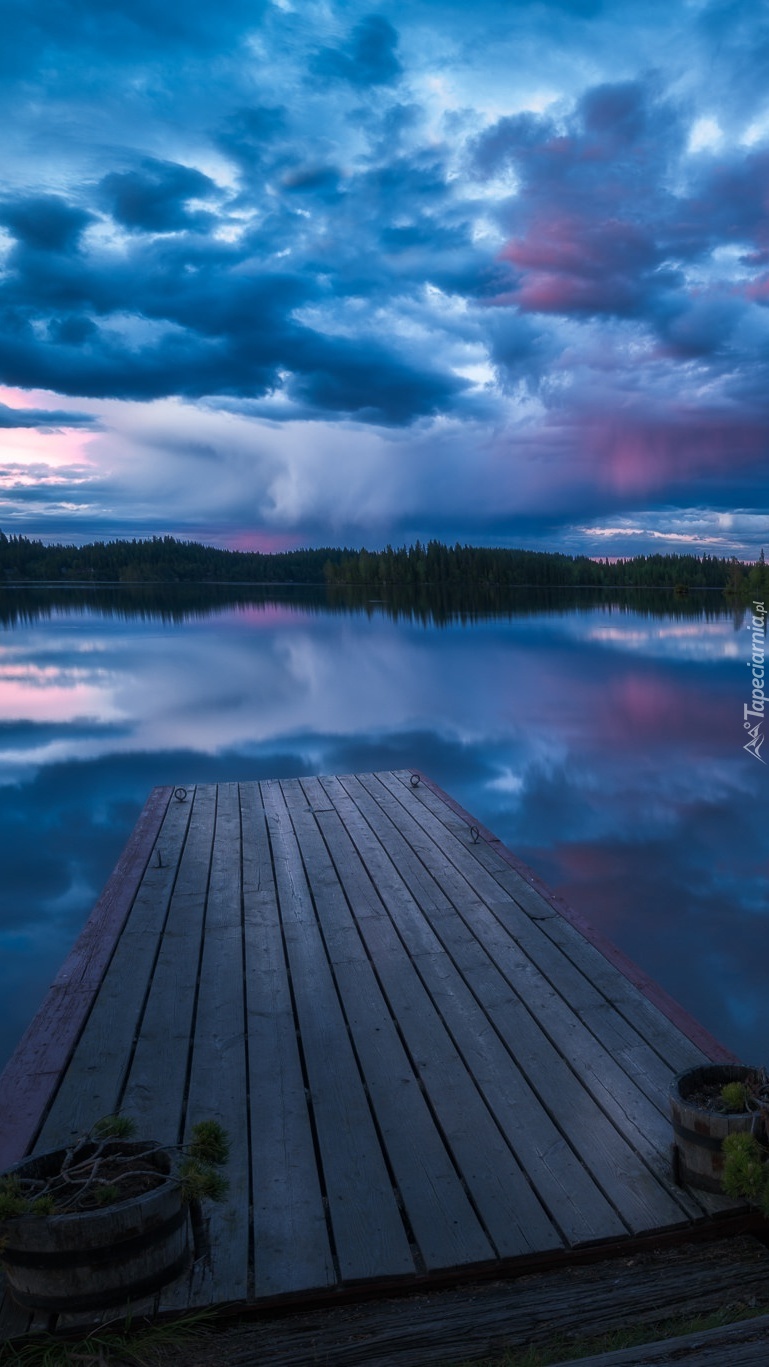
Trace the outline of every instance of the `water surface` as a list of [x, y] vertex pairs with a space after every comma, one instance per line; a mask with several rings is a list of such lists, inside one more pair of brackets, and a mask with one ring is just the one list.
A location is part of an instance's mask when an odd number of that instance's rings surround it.
[[7, 1059], [102, 888], [152, 786], [415, 766], [424, 770], [492, 829], [556, 891], [586, 915], [726, 1043], [750, 1061], [766, 1061], [769, 1018], [766, 966], [769, 949], [767, 786], [769, 769], [742, 750], [749, 635], [718, 594], [635, 596], [523, 591], [476, 603], [377, 601], [301, 590], [205, 589], [0, 589], [0, 1066]]

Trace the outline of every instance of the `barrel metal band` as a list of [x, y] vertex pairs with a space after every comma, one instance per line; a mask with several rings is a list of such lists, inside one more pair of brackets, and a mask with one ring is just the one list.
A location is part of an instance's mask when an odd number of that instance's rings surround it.
[[190, 1251], [186, 1246], [181, 1253], [161, 1270], [153, 1274], [99, 1293], [74, 1295], [68, 1293], [57, 1296], [43, 1296], [21, 1292], [13, 1288], [10, 1294], [21, 1307], [45, 1311], [73, 1313], [122, 1306], [154, 1293], [181, 1275], [190, 1265]]
[[674, 1131], [679, 1137], [707, 1150], [721, 1152], [724, 1135], [719, 1138], [697, 1132], [683, 1125], [678, 1121], [674, 1119], [673, 1124]]
[[127, 1258], [144, 1252], [175, 1232], [182, 1226], [187, 1217], [187, 1208], [183, 1204], [174, 1214], [162, 1223], [156, 1224], [139, 1234], [121, 1241], [86, 1250], [42, 1251], [16, 1249], [7, 1246], [3, 1251], [3, 1260], [12, 1266], [42, 1269], [53, 1269], [77, 1266], [106, 1266], [123, 1262]]

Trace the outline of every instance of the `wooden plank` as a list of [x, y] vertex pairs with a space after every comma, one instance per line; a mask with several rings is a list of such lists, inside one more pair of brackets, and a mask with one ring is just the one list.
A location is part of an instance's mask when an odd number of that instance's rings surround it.
[[[208, 1256], [194, 1264], [186, 1296], [186, 1304], [197, 1305], [247, 1298], [250, 1225], [250, 1163], [248, 1125], [242, 909], [240, 809], [237, 783], [218, 784], [215, 832], [211, 862], [184, 1129], [184, 1140], [189, 1142], [194, 1124], [209, 1118], [219, 1121], [230, 1137], [230, 1154], [226, 1174], [229, 1186], [225, 1201], [207, 1208]], [[183, 1278], [170, 1291], [160, 1293], [160, 1312], [185, 1305], [185, 1287]]]
[[[510, 937], [530, 961], [524, 996], [540, 1021], [548, 1014], [548, 1025], [560, 1049], [599, 1103], [644, 1152], [651, 1148], [655, 1174], [689, 1215], [720, 1213], [735, 1207], [727, 1198], [694, 1191], [684, 1193], [673, 1184], [669, 1160], [670, 1131], [667, 1098], [671, 1078], [684, 1067], [707, 1060], [627, 979], [552, 908], [530, 907], [537, 915], [527, 914], [515, 899], [502, 897], [494, 879], [489, 880], [487, 865], [497, 867], [497, 852], [479, 844], [466, 845], [444, 828], [441, 799], [428, 790], [422, 803], [418, 795], [423, 791], [395, 781], [396, 776], [379, 775], [390, 792], [407, 803], [429, 838], [443, 839], [457, 874], [473, 880], [473, 893], [468, 894], [466, 883], [461, 900], [463, 915], [472, 923], [481, 922], [484, 939], [498, 963], [501, 957], [520, 971]], [[588, 976], [589, 967], [602, 979], [603, 991]], [[674, 1063], [664, 1061], [659, 1051], [662, 1040]], [[548, 989], [551, 1008], [561, 998], [563, 1009], [547, 1012]], [[636, 1025], [654, 1038], [656, 1047], [650, 1045]], [[562, 933], [567, 936], [567, 952], [557, 943]], [[653, 1104], [653, 1111], [638, 1094], [639, 1088]], [[501, 934], [495, 930], [489, 910], [500, 924]], [[611, 1043], [621, 1046], [610, 1055]]]
[[156, 788], [151, 794], [109, 880], [90, 917], [0, 1079], [0, 1171], [29, 1152], [84, 1025], [140, 883], [170, 799], [171, 788]]
[[[599, 950], [677, 1029], [701, 1050], [710, 1062], [739, 1063], [740, 1059], [717, 1039], [654, 979], [597, 929], [585, 915], [572, 907], [544, 884], [533, 871], [518, 858], [492, 833], [481, 824], [478, 828], [481, 839], [495, 847], [504, 861], [533, 889], [587, 940]], [[458, 803], [429, 779], [422, 779], [455, 812], [472, 825], [473, 820]], [[401, 771], [401, 779], [410, 781], [412, 776]]]
[[470, 847], [475, 858], [494, 873], [496, 879], [534, 919], [547, 921], [546, 934], [557, 934], [560, 942], [576, 951], [575, 962], [585, 962], [594, 981], [605, 984], [631, 1021], [678, 1071], [701, 1061], [739, 1062], [735, 1055], [718, 1042], [654, 981], [580, 915], [552, 893], [494, 834], [478, 823], [424, 774], [417, 788], [411, 787], [411, 771], [395, 771], [394, 776], [442, 821], [466, 846], [473, 826], [480, 836]]
[[562, 1367], [673, 1367], [684, 1362], [689, 1367], [739, 1367], [765, 1367], [769, 1357], [769, 1314], [709, 1330], [682, 1335], [632, 1348], [574, 1359], [562, 1364]]
[[[467, 960], [464, 938], [455, 936], [451, 920], [441, 930], [445, 943], [470, 986], [486, 1000], [490, 1015], [511, 1048], [519, 1047], [533, 1059], [538, 1038], [531, 1039], [531, 1017], [605, 1113], [640, 1153], [656, 1155], [654, 1166], [665, 1184], [670, 1186], [670, 1125], [666, 1097], [673, 1073], [606, 1003], [602, 1035], [593, 1034], [573, 1009], [572, 993], [565, 991], [556, 974], [548, 980], [522, 951], [519, 938], [513, 939], [494, 913], [504, 914], [507, 904], [498, 898], [487, 905], [457, 870], [447, 869], [443, 884], [465, 926], [478, 936], [490, 958], [480, 964]], [[675, 1196], [689, 1216], [701, 1215], [703, 1206], [676, 1190]], [[542, 932], [528, 923], [527, 941], [539, 937]], [[489, 972], [489, 959], [495, 964], [498, 975]], [[574, 989], [584, 994], [584, 978]]]
[[261, 785], [274, 861], [277, 890], [325, 1185], [341, 1277], [346, 1280], [397, 1275], [414, 1271], [414, 1264], [334, 984], [289, 815], [278, 784]]
[[[316, 908], [349, 1027], [380, 1132], [414, 1238], [426, 1267], [430, 1270], [492, 1260], [496, 1253], [478, 1220], [429, 1109], [354, 922], [349, 906], [369, 905], [376, 892], [335, 812], [318, 810], [319, 797], [326, 796], [317, 780], [304, 780], [300, 788], [285, 782], [283, 787], [306, 866], [311, 867]], [[315, 816], [294, 799], [300, 790], [315, 809]]]
[[[736, 1309], [748, 1302], [766, 1303], [769, 1292], [766, 1251], [754, 1240], [742, 1238], [684, 1247], [506, 1280], [466, 1284], [453, 1289], [346, 1305], [260, 1319], [219, 1334], [208, 1349], [203, 1342], [193, 1354], [196, 1367], [216, 1367], [223, 1361], [230, 1367], [358, 1367], [441, 1367], [480, 1359], [498, 1361], [506, 1350], [517, 1357], [533, 1349], [560, 1342], [563, 1351], [597, 1332], [653, 1325], [669, 1317]], [[753, 1332], [764, 1332], [765, 1320], [726, 1327], [725, 1345], [753, 1324]], [[190, 1349], [169, 1360], [167, 1367], [187, 1367]], [[731, 1351], [719, 1360], [710, 1359], [706, 1367], [732, 1367]], [[666, 1361], [690, 1363], [685, 1346], [681, 1356]], [[749, 1367], [765, 1364], [766, 1358], [753, 1359]], [[633, 1367], [646, 1362], [637, 1358]]]
[[[433, 973], [432, 993], [444, 1016], [448, 1011], [463, 1043], [463, 1050], [476, 1077], [488, 1077], [490, 1093], [506, 1100], [511, 1090], [502, 1084], [509, 1071], [506, 1054], [519, 1065], [518, 1089], [527, 1115], [536, 1115], [539, 1102], [576, 1155], [571, 1162], [581, 1169], [582, 1163], [632, 1232], [683, 1221], [688, 1212], [673, 1190], [666, 1150], [664, 1174], [658, 1161], [656, 1172], [647, 1146], [640, 1154], [629, 1141], [627, 1116], [621, 1129], [612, 1122], [516, 993], [475, 939], [468, 956], [465, 925], [457, 936], [457, 905], [479, 903], [474, 888], [448, 860], [424, 825], [415, 823], [388, 788], [388, 775], [361, 780], [382, 811], [400, 826], [399, 868], [408, 867], [408, 884], [414, 886], [417, 859], [435, 880], [444, 900], [440, 917], [428, 906], [423, 911], [437, 935], [445, 956]], [[477, 993], [473, 997], [467, 984], [471, 976]], [[536, 1182], [536, 1169], [526, 1164], [532, 1180]]]
[[[322, 783], [338, 811], [387, 908], [388, 916], [363, 916], [358, 922], [375, 968], [432, 1109], [475, 1206], [500, 1255], [510, 1257], [563, 1245], [562, 1239], [551, 1218], [531, 1188], [529, 1181], [431, 998], [422, 977], [423, 961], [431, 957], [428, 952], [417, 958], [410, 954], [397, 932], [389, 913], [394, 905], [416, 908], [409, 890], [402, 881], [347, 792], [349, 780], [323, 779]], [[617, 1220], [616, 1230], [623, 1233], [623, 1226]]]
[[253, 1212], [254, 1250], [254, 1295], [258, 1298], [332, 1285], [336, 1279], [297, 1040], [297, 1030], [279, 918], [265, 814], [257, 784], [241, 784], [240, 795], [243, 829], [243, 880]]
[[[157, 1302], [163, 1314], [200, 1304], [333, 1291], [335, 1286], [489, 1265], [494, 1258], [527, 1259], [655, 1228], [672, 1230], [730, 1203], [674, 1189], [667, 1165], [666, 1084], [680, 1056], [699, 1061], [704, 1055], [624, 974], [504, 858], [496, 841], [472, 843], [466, 821], [423, 782], [414, 792], [405, 774], [394, 773], [198, 788], [191, 804], [173, 803], [153, 829], [162, 860], [145, 862], [96, 980], [85, 973], [63, 986], [84, 1008], [79, 1038], [36, 1145], [48, 1148], [120, 1104], [157, 1138], [173, 1144], [203, 1116], [219, 1117], [233, 1140], [229, 1200], [208, 1212], [208, 1250]], [[367, 1361], [353, 1336], [334, 1365]], [[410, 1325], [400, 1319], [397, 1351], [411, 1351]], [[17, 1321], [0, 1301], [0, 1337]]]
[[[625, 1234], [629, 1227], [607, 1199], [598, 1182], [571, 1148], [571, 1133], [565, 1134], [527, 1079], [521, 1066], [499, 1037], [488, 1014], [473, 997], [437, 935], [424, 908], [404, 897], [405, 886], [422, 900], [422, 888], [416, 891], [419, 880], [425, 886], [424, 869], [418, 874], [414, 857], [403, 837], [366, 790], [368, 779], [342, 781], [365, 817], [376, 826], [376, 834], [393, 862], [388, 878], [384, 868], [379, 867], [376, 880], [394, 923], [412, 955], [422, 980], [480, 1092], [536, 1192], [569, 1243], [575, 1244]], [[552, 1048], [538, 1055], [542, 1069], [559, 1066]], [[436, 905], [442, 907], [445, 923], [457, 917], [447, 915], [436, 885], [429, 889]], [[415, 926], [418, 934], [416, 955], [413, 934]], [[356, 831], [354, 839], [365, 839], [364, 833]]]
[[[649, 1121], [649, 1135], [656, 1135], [655, 1148], [661, 1159], [660, 1176], [668, 1182], [665, 1138], [669, 1138], [667, 1092], [673, 1076], [685, 1068], [708, 1060], [701, 1050], [600, 951], [539, 894], [523, 884], [520, 875], [499, 859], [504, 846], [468, 841], [467, 827], [430, 785], [422, 784], [415, 790], [402, 774], [385, 777], [386, 785], [401, 798], [432, 834], [430, 815], [442, 824], [453, 863], [470, 877], [501, 924], [586, 1027], [601, 1049], [614, 1045], [613, 1058], [659, 1110], [663, 1123]], [[686, 1200], [710, 1215], [734, 1208], [734, 1203], [714, 1194], [690, 1191]], [[584, 1067], [583, 1076], [595, 1092], [602, 1071]], [[500, 890], [512, 883], [516, 897], [500, 895]], [[680, 1190], [676, 1189], [677, 1199], [683, 1200]]]
[[[628, 1043], [642, 1040], [672, 1074], [707, 1060], [706, 1054], [655, 1005], [633, 981], [564, 916], [555, 899], [547, 900], [543, 894], [527, 885], [520, 873], [506, 862], [511, 853], [494, 837], [473, 841], [466, 825], [435, 787], [424, 781], [414, 790], [401, 773], [391, 776], [399, 785], [387, 781], [393, 792], [397, 792], [419, 822], [421, 809], [428, 823], [432, 815], [445, 829], [452, 861], [473, 883], [514, 938], [585, 1021], [596, 1009], [603, 1029], [606, 1024], [606, 1004], [616, 1009], [615, 1028], [625, 1023], [629, 1027]], [[651, 1083], [650, 1095], [658, 1094], [656, 1080]], [[648, 1055], [647, 1068], [654, 1067], [653, 1057]]]
[[187, 830], [190, 804], [173, 801], [169, 806], [151, 858], [82, 1033], [34, 1149], [39, 1153], [67, 1144], [90, 1129], [98, 1119], [117, 1111], [136, 1037], [141, 1027], [141, 1018]]
[[187, 837], [180, 862], [139, 1035], [121, 1101], [122, 1109], [136, 1120], [140, 1131], [170, 1145], [181, 1142], [185, 1096], [198, 981], [205, 908], [212, 854], [216, 808], [216, 786], [205, 785], [190, 792], [191, 809]]

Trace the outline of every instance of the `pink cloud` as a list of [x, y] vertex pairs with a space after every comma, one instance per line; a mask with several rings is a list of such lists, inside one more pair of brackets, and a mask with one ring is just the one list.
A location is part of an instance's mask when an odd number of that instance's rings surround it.
[[616, 218], [593, 223], [583, 218], [568, 216], [537, 219], [529, 225], [526, 236], [512, 240], [500, 253], [500, 258], [518, 267], [523, 273], [520, 285], [496, 303], [514, 303], [525, 311], [556, 312], [627, 312], [640, 300], [643, 272], [656, 263], [656, 251], [649, 235], [634, 223]]
[[746, 287], [744, 292], [746, 297], [754, 302], [762, 304], [769, 304], [769, 275], [767, 275], [755, 280]]
[[675, 409], [648, 418], [640, 414], [619, 411], [609, 415], [594, 413], [582, 417], [580, 445], [601, 470], [605, 483], [615, 492], [625, 495], [649, 492], [695, 476], [765, 462], [767, 438], [766, 423], [760, 418], [717, 412]]
[[277, 553], [294, 550], [305, 544], [300, 535], [252, 529], [247, 530], [235, 528], [220, 532], [212, 533], [208, 539], [228, 549], [267, 554]]

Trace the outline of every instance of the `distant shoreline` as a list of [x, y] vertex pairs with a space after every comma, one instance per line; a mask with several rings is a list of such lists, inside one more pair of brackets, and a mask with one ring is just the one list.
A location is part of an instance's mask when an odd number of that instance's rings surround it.
[[444, 544], [437, 541], [375, 551], [331, 547], [267, 553], [221, 549], [165, 536], [143, 540], [96, 542], [78, 547], [44, 543], [0, 532], [0, 584], [100, 584], [222, 584], [259, 586], [353, 588], [441, 592], [506, 590], [512, 588], [670, 588], [682, 593], [701, 588], [737, 589], [747, 577], [752, 581], [763, 564], [750, 566], [706, 554], [652, 554], [623, 559], [596, 559], [557, 552]]

